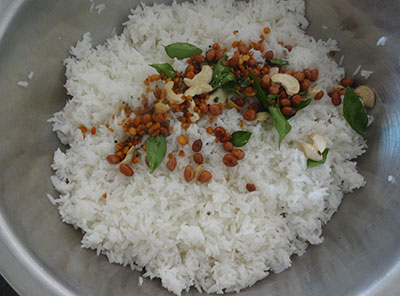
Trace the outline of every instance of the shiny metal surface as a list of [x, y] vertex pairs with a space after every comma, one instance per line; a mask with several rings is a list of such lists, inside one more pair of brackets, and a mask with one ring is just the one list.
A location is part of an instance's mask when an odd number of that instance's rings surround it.
[[[65, 79], [62, 61], [68, 54], [68, 48], [88, 30], [94, 33], [95, 42], [101, 42], [110, 35], [113, 26], [121, 30], [120, 24], [126, 19], [130, 9], [140, 1], [102, 0], [108, 8], [99, 15], [89, 13], [90, 2], [82, 0], [1, 0], [0, 5], [0, 263], [1, 272], [21, 295], [168, 295], [158, 281], [145, 280], [142, 288], [137, 285], [139, 274], [121, 266], [107, 264], [105, 257], [96, 257], [94, 252], [80, 249], [80, 232], [61, 222], [57, 211], [47, 200], [46, 193], [55, 194], [48, 177], [52, 174], [50, 167], [53, 152], [60, 144], [46, 121], [52, 113], [61, 109], [67, 98], [63, 85]], [[338, 212], [324, 230], [325, 241], [321, 246], [310, 247], [305, 255], [294, 259], [293, 267], [277, 275], [273, 275], [240, 294], [245, 295], [400, 295], [400, 154], [400, 110], [398, 99], [400, 92], [400, 2], [395, 0], [378, 1], [374, 0], [308, 0], [307, 13], [312, 23], [308, 31], [316, 37], [326, 39], [334, 36], [339, 42], [350, 75], [360, 63], [366, 69], [375, 71], [368, 84], [379, 93], [377, 106], [372, 112], [376, 120], [368, 131], [369, 150], [359, 161], [359, 169], [368, 182], [366, 187], [346, 196]], [[23, 80], [31, 69], [36, 73], [27, 90], [17, 86], [16, 81]], [[376, 42], [382, 36], [388, 37], [385, 47], [377, 47]], [[387, 182], [390, 174], [396, 179], [395, 183]], [[323, 29], [322, 24], [329, 28]]]

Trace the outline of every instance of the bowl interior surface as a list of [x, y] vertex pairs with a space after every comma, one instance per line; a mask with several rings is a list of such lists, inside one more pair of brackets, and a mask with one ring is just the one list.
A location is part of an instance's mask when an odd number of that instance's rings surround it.
[[[169, 295], [158, 280], [145, 280], [142, 286], [137, 286], [139, 273], [118, 265], [109, 264], [104, 256], [97, 257], [94, 252], [80, 248], [81, 232], [62, 222], [55, 207], [46, 199], [46, 193], [57, 196], [50, 181], [53, 152], [61, 145], [47, 121], [53, 113], [62, 109], [68, 97], [63, 86], [65, 79], [62, 61], [68, 54], [69, 48], [87, 31], [92, 31], [95, 45], [101, 43], [110, 36], [113, 26], [119, 34], [130, 10], [140, 1], [109, 0], [104, 2], [107, 8], [99, 15], [89, 13], [90, 1], [4, 0], [0, 5], [0, 223], [0, 270], [20, 294], [31, 295]], [[389, 293], [400, 290], [400, 237], [398, 233], [400, 226], [400, 158], [399, 154], [400, 114], [397, 97], [400, 92], [400, 72], [398, 52], [400, 52], [400, 2], [393, 0], [382, 1], [368, 0], [307, 0], [307, 16], [311, 23], [308, 32], [316, 38], [327, 39], [331, 37], [338, 40], [342, 51], [335, 55], [338, 61], [343, 53], [348, 76], [359, 65], [374, 72], [368, 83], [378, 94], [377, 105], [371, 112], [375, 119], [368, 131], [368, 152], [359, 159], [358, 168], [368, 183], [365, 187], [345, 196], [338, 212], [324, 229], [325, 242], [321, 245], [309, 247], [304, 257], [293, 257], [293, 266], [279, 275], [273, 275], [240, 293], [244, 295], [349, 295]], [[35, 73], [27, 89], [17, 86], [17, 81], [25, 79], [31, 69]], [[377, 39], [386, 35], [387, 43], [382, 47], [376, 47]], [[393, 176], [395, 182], [388, 182], [388, 176]], [[190, 295], [199, 294], [191, 289]]]

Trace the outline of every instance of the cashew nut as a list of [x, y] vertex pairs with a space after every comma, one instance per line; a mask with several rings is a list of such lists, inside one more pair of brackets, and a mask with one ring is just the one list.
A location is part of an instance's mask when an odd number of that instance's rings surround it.
[[297, 79], [291, 75], [282, 73], [278, 73], [271, 76], [271, 80], [272, 82], [281, 84], [285, 89], [287, 94], [291, 96], [298, 93], [300, 90], [300, 85]]
[[313, 141], [313, 144], [317, 149], [319, 151], [322, 153], [326, 148], [326, 138], [321, 135], [317, 133], [312, 133], [312, 134], [308, 136], [311, 141]]
[[354, 91], [360, 98], [364, 106], [368, 108], [373, 108], [376, 100], [374, 92], [368, 87], [364, 85], [360, 85], [362, 86], [357, 87]]
[[158, 114], [163, 114], [169, 111], [170, 108], [169, 105], [162, 103], [162, 101], [159, 101], [159, 102], [155, 104], [155, 113]]
[[318, 150], [317, 150], [315, 146], [308, 143], [303, 142], [299, 142], [298, 145], [299, 149], [304, 152], [305, 156], [309, 159], [313, 160], [314, 161], [321, 161], [323, 158], [322, 153], [320, 154]]
[[279, 67], [272, 67], [269, 69], [269, 73], [267, 73], [271, 76], [272, 76], [279, 73], [279, 69], [280, 71]]
[[185, 101], [184, 100], [181, 95], [176, 94], [173, 90], [174, 82], [170, 81], [166, 83], [164, 88], [166, 89], [166, 97], [169, 102], [177, 104], [181, 104]]
[[257, 114], [256, 112], [256, 116], [255, 120], [258, 121], [266, 121], [270, 119], [271, 118], [268, 112], [258, 112]]
[[301, 151], [303, 151], [306, 157], [314, 161], [321, 161], [323, 158], [323, 152], [326, 148], [326, 142], [325, 137], [319, 134], [315, 133], [312, 134], [308, 136], [313, 142], [313, 144], [311, 144], [303, 142], [298, 143], [298, 146]]
[[200, 84], [193, 86], [186, 90], [184, 94], [185, 96], [189, 96], [193, 97], [196, 95], [198, 95], [212, 91], [212, 86], [207, 83], [203, 82], [200, 83]]
[[345, 88], [343, 87], [345, 86], [339, 85], [334, 85], [333, 88], [334, 91], [339, 91]]
[[227, 104], [232, 107], [239, 111], [241, 111], [242, 108], [235, 103], [231, 100], [228, 100]]
[[206, 101], [207, 104], [215, 104], [219, 103], [223, 104], [226, 102], [227, 94], [225, 90], [219, 88], [219, 89], [212, 94], [210, 96]]
[[211, 82], [212, 78], [213, 71], [211, 67], [207, 65], [203, 65], [205, 66], [202, 66], [202, 70], [191, 79], [187, 78], [184, 78], [184, 82], [188, 87], [192, 87], [193, 86], [198, 85], [202, 82], [209, 84]]
[[128, 151], [125, 158], [124, 159], [121, 163], [122, 164], [130, 164], [132, 161], [133, 156], [135, 149], [133, 145]]
[[312, 98], [313, 98], [322, 90], [318, 87], [320, 86], [315, 86], [311, 88], [310, 88], [307, 93], [303, 96], [303, 99], [306, 100]]
[[193, 100], [190, 101], [190, 105], [188, 109], [188, 111], [193, 115], [190, 118], [191, 122], [197, 122], [200, 118], [200, 117], [198, 113], [194, 111], [195, 104]]

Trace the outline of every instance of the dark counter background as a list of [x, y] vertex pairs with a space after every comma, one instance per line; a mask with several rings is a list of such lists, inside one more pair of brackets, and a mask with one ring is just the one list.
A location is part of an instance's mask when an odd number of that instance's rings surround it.
[[0, 296], [18, 296], [18, 295], [8, 284], [4, 278], [0, 276]]

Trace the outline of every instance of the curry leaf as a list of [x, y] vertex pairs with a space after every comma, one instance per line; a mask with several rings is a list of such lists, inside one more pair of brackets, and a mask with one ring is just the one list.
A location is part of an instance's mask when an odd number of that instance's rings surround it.
[[301, 96], [305, 96], [308, 92], [309, 91], [304, 91], [297, 93]]
[[293, 108], [297, 111], [298, 111], [305, 108], [306, 107], [311, 103], [313, 99], [311, 98], [307, 100], [306, 100], [299, 102], [301, 103]]
[[323, 158], [321, 161], [315, 161], [308, 159], [307, 162], [307, 168], [311, 168], [324, 164], [326, 161], [329, 150], [327, 147], [323, 152], [322, 154]]
[[347, 87], [346, 92], [343, 103], [343, 113], [346, 120], [352, 128], [354, 130], [362, 136], [365, 137], [366, 135], [366, 128], [368, 123], [368, 119], [367, 114], [360, 100], [351, 87]]
[[173, 68], [170, 64], [166, 63], [162, 64], [150, 64], [150, 66], [156, 69], [159, 74], [163, 74], [167, 77], [170, 78], [174, 78], [176, 74]]
[[277, 129], [279, 136], [279, 145], [278, 145], [280, 148], [280, 145], [285, 136], [291, 131], [291, 126], [284, 115], [282, 114], [280, 109], [279, 107], [279, 103], [278, 101], [276, 106], [270, 106], [269, 108], [269, 112], [272, 118], [272, 122], [276, 129]]
[[218, 83], [222, 86], [228, 83], [232, 82], [236, 84], [236, 79], [235, 75], [231, 72], [224, 74], [222, 77], [220, 82]]
[[235, 83], [231, 82], [232, 83], [228, 83], [221, 86], [221, 88], [225, 90], [226, 91], [232, 92], [238, 94], [240, 94], [239, 90], [237, 89], [237, 85]]
[[270, 63], [283, 66], [284, 65], [289, 65], [289, 62], [285, 60], [275, 59], [270, 59], [269, 61]]
[[233, 145], [237, 147], [241, 147], [247, 144], [252, 134], [251, 132], [245, 131], [234, 131], [236, 132], [232, 133], [232, 137], [231, 141]]
[[158, 135], [153, 137], [149, 137], [146, 142], [146, 150], [147, 158], [149, 165], [150, 169], [150, 173], [154, 172], [154, 171], [161, 163], [166, 154], [167, 144], [165, 139], [163, 135]]
[[220, 83], [224, 75], [224, 74], [231, 73], [230, 71], [230, 67], [224, 66], [222, 65], [222, 61], [226, 61], [228, 59], [227, 55], [225, 55], [215, 64], [213, 72], [213, 78], [211, 84], [214, 88], [216, 88], [220, 86]]
[[243, 89], [244, 88], [248, 86], [249, 86], [251, 81], [249, 77], [246, 78], [246, 79], [241, 82], [240, 81], [240, 85]]
[[256, 96], [258, 100], [264, 109], [268, 110], [268, 109], [270, 106], [267, 100], [267, 97], [261, 87], [258, 79], [254, 74], [254, 73], [249, 70], [248, 71], [249, 75], [251, 79], [252, 81], [253, 79], [253, 87], [256, 91]]
[[167, 46], [165, 46], [165, 48], [167, 55], [171, 58], [176, 58], [180, 59], [189, 58], [195, 55], [203, 53], [202, 52], [202, 50], [195, 46], [191, 44], [178, 42], [179, 43], [174, 43]]

